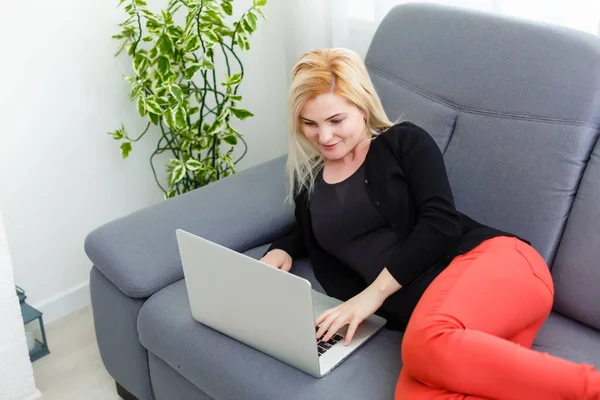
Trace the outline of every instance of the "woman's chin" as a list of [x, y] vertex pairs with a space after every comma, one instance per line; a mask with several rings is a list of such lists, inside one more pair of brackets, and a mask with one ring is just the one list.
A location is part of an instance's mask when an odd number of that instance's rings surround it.
[[329, 160], [330, 161], [335, 161], [340, 159], [343, 158], [343, 155], [337, 154], [337, 152], [328, 152], [326, 151], [321, 153], [325, 159]]

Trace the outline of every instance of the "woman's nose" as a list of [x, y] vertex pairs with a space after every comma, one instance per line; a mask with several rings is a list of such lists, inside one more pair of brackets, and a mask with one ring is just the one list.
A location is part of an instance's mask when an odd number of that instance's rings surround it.
[[333, 136], [331, 131], [327, 128], [322, 128], [319, 133], [319, 141], [324, 144], [326, 144], [331, 140]]

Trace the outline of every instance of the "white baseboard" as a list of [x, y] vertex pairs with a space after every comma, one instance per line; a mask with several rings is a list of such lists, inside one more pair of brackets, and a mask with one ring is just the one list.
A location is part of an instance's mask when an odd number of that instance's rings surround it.
[[89, 282], [85, 282], [60, 294], [44, 302], [33, 305], [33, 307], [38, 309], [43, 315], [44, 324], [48, 324], [56, 320], [80, 309], [90, 304], [91, 302], [90, 297]]

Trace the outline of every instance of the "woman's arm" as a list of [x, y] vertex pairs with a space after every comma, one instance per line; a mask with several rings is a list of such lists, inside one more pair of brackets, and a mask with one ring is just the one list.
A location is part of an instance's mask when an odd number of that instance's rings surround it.
[[463, 233], [462, 218], [455, 208], [454, 201], [441, 151], [431, 136], [424, 130], [414, 124], [404, 123], [398, 127], [397, 138], [397, 150], [409, 189], [415, 201], [417, 213], [417, 221], [412, 231], [398, 248], [392, 254], [386, 267], [389, 272], [400, 285], [407, 286], [431, 266], [442, 259], [452, 247], [456, 246]]
[[384, 268], [373, 283], [370, 286], [381, 296], [382, 302], [386, 299], [391, 295], [401, 289], [402, 287], [390, 273], [387, 268]]

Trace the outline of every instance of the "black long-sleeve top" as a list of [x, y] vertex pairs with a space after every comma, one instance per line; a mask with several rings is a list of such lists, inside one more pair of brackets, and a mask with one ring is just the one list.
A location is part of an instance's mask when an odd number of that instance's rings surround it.
[[[369, 199], [388, 225], [396, 232], [398, 241], [385, 266], [373, 266], [380, 271], [385, 267], [402, 287], [385, 301], [379, 314], [388, 318], [388, 328], [403, 329], [422, 294], [435, 277], [458, 255], [468, 252], [486, 239], [498, 236], [516, 236], [477, 222], [456, 210], [441, 151], [433, 139], [426, 131], [411, 123], [405, 122], [393, 126], [373, 139], [364, 162], [364, 183]], [[346, 301], [366, 288], [367, 282], [356, 272], [321, 247], [314, 234], [307, 192], [303, 191], [295, 199], [295, 211], [296, 225], [290, 234], [274, 242], [267, 251], [277, 248], [285, 251], [294, 259], [309, 257], [316, 277], [329, 296]]]

